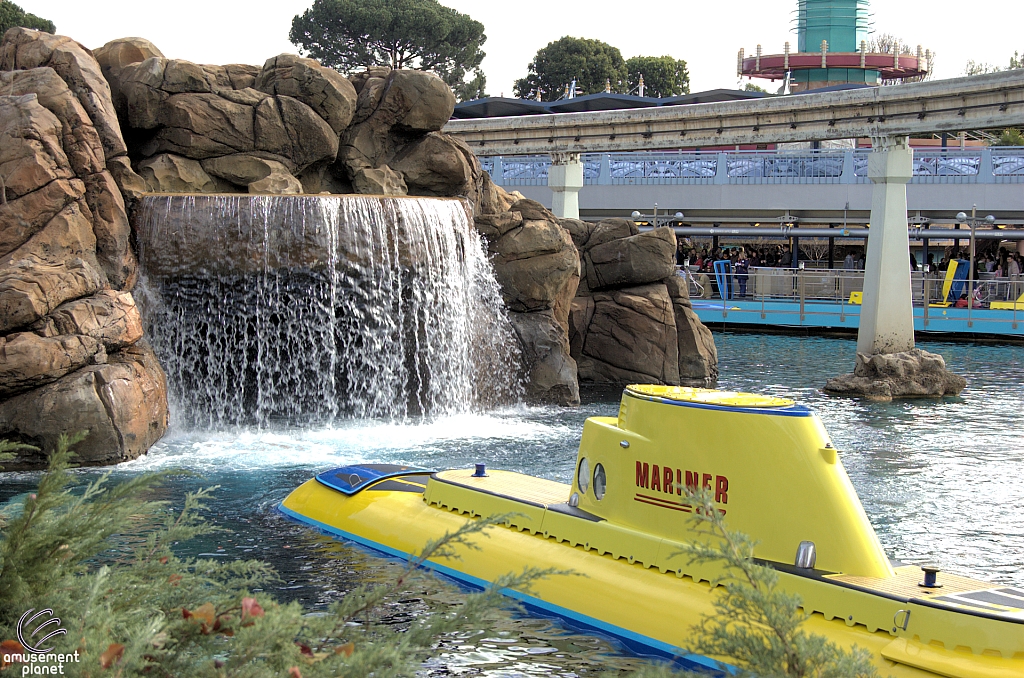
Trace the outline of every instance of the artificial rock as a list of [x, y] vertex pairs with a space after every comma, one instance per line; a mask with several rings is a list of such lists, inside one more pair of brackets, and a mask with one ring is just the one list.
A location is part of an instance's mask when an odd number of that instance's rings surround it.
[[824, 388], [825, 392], [835, 395], [858, 397], [887, 401], [896, 398], [956, 396], [966, 387], [966, 379], [947, 370], [941, 355], [914, 348], [909, 351], [892, 354], [878, 354], [869, 356], [857, 353], [854, 373], [829, 379]]
[[657, 383], [676, 385], [710, 386], [718, 379], [717, 354], [711, 333], [693, 312], [684, 279], [676, 275], [674, 259], [676, 240], [671, 228], [661, 228], [641, 233], [630, 219], [607, 219], [595, 224], [563, 218], [560, 223], [579, 249], [582, 274], [569, 314], [570, 351], [578, 365], [580, 381], [600, 384]]
[[[137, 457], [163, 433], [167, 422], [166, 390], [156, 359], [136, 347], [142, 335], [141, 318], [128, 291], [138, 278], [125, 202], [136, 200], [147, 187], [131, 167], [108, 85], [90, 52], [71, 39], [19, 28], [8, 31], [0, 45], [0, 90], [9, 94], [0, 98], [0, 169], [6, 201], [0, 199], [0, 438], [53, 447], [59, 434], [90, 430], [89, 440], [76, 448], [85, 464]], [[37, 453], [16, 459], [8, 468], [31, 468], [45, 465], [45, 456]], [[120, 67], [123, 59], [113, 55], [110, 63]]]
[[477, 202], [476, 228], [487, 244], [504, 302], [521, 345], [524, 369], [527, 374], [527, 396], [534, 401], [571, 405], [579, 404], [579, 390], [575, 362], [570, 355], [567, 334], [569, 306], [579, 280], [579, 257], [570, 237], [550, 212], [538, 203], [505, 193], [502, 188], [492, 185], [486, 189], [490, 194], [485, 206], [492, 209], [509, 208], [495, 213], [480, 213], [481, 201]]
[[267, 60], [255, 81], [255, 88], [268, 94], [289, 96], [307, 105], [329, 124], [335, 133], [339, 134], [347, 128], [352, 121], [356, 106], [357, 94], [350, 81], [332, 69], [323, 67], [317, 61], [288, 54], [283, 54]]
[[0, 48], [0, 71], [24, 70], [47, 66], [53, 69], [75, 94], [86, 111], [101, 140], [107, 158], [126, 154], [127, 150], [111, 98], [109, 85], [103, 76], [99, 65], [87, 49], [68, 37], [53, 35], [25, 28], [12, 28], [5, 33]]
[[146, 183], [149, 191], [167, 193], [207, 193], [218, 192], [219, 183], [207, 173], [198, 161], [168, 153], [164, 153], [144, 160], [138, 166], [140, 175]]
[[[60, 435], [88, 431], [87, 439], [75, 446], [76, 462], [87, 466], [111, 464], [136, 458], [162, 437], [168, 422], [166, 378], [152, 350], [140, 342], [108, 356], [105, 364], [89, 365], [69, 373], [51, 383], [0, 402], [0, 438], [32, 444], [43, 450], [53, 450]], [[45, 467], [46, 457], [41, 452], [23, 453], [12, 462], [6, 462], [5, 467], [10, 470]]]

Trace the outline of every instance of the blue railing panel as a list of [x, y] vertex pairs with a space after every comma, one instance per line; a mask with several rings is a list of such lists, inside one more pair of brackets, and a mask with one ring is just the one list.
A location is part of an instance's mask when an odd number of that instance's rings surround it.
[[[869, 183], [868, 160], [871, 149], [821, 149], [765, 151], [730, 151], [644, 152], [582, 155], [584, 183], [588, 185], [731, 184], [844, 184]], [[913, 183], [1024, 183], [1024, 148], [987, 147], [983, 148], [915, 150]], [[548, 155], [481, 158], [481, 164], [500, 186], [546, 186], [551, 160]]]

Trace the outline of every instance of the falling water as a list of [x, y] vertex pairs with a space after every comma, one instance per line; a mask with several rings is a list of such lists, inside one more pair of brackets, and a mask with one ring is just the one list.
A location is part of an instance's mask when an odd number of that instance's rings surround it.
[[490, 263], [460, 200], [333, 196], [293, 196], [181, 195], [144, 197], [136, 220], [146, 293], [142, 302], [149, 336], [167, 372], [176, 422], [189, 428], [329, 424], [339, 417], [400, 419], [414, 414], [439, 415], [472, 410], [514, 401], [518, 395], [518, 345], [506, 317]]

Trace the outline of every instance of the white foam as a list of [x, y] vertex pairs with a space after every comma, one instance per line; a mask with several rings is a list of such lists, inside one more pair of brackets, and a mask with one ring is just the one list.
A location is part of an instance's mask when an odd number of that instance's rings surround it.
[[555, 408], [519, 407], [485, 413], [466, 413], [401, 423], [370, 420], [351, 420], [333, 428], [272, 430], [244, 430], [233, 433], [196, 432], [172, 432], [140, 459], [120, 465], [120, 469], [138, 472], [177, 468], [199, 471], [250, 471], [264, 469], [299, 468], [320, 469], [352, 463], [406, 460], [456, 446], [473, 446], [504, 441], [518, 445], [539, 442], [569, 445], [580, 436], [579, 428], [559, 420]]

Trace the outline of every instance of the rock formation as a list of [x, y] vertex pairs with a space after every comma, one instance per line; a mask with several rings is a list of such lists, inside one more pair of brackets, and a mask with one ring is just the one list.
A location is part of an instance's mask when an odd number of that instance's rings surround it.
[[579, 287], [571, 303], [570, 324], [570, 350], [577, 363], [581, 382], [622, 384], [629, 383], [658, 383], [675, 385], [708, 386], [717, 379], [717, 354], [711, 334], [692, 310], [685, 281], [676, 274], [674, 259], [676, 240], [671, 228], [659, 228], [641, 234], [632, 220], [608, 219], [595, 224], [564, 218], [561, 223], [570, 234], [580, 253], [581, 275]]
[[477, 201], [480, 208], [493, 213], [476, 215], [476, 228], [485, 237], [510, 319], [523, 347], [528, 396], [535, 401], [563, 404], [579, 404], [579, 397], [576, 363], [570, 355], [568, 340], [568, 320], [570, 303], [580, 278], [580, 267], [577, 252], [569, 235], [550, 212], [537, 202], [507, 193], [490, 183], [486, 199]]
[[870, 399], [887, 401], [895, 398], [918, 397], [937, 397], [957, 395], [966, 387], [966, 379], [947, 370], [942, 356], [915, 348], [906, 352], [868, 356], [858, 353], [856, 357], [856, 365], [853, 373], [829, 379], [824, 388], [825, 392], [836, 395], [866, 397]]
[[[108, 86], [90, 52], [69, 38], [12, 27], [0, 44], [0, 237], [0, 437], [51, 449], [60, 434], [89, 430], [88, 439], [76, 447], [82, 464], [99, 464], [135, 458], [162, 436], [167, 424], [166, 386], [163, 372], [142, 337], [141, 319], [130, 291], [138, 278], [124, 196], [142, 184], [130, 167]], [[40, 453], [21, 456], [7, 468], [29, 468], [46, 464]]]
[[[685, 287], [673, 274], [674, 237], [663, 231], [640, 235], [632, 223], [613, 220], [596, 225], [559, 221], [541, 205], [495, 186], [468, 147], [440, 131], [451, 115], [456, 99], [444, 82], [430, 73], [374, 67], [346, 78], [310, 59], [281, 54], [259, 65], [199, 65], [165, 57], [155, 45], [139, 37], [115, 40], [92, 52], [70, 39], [15, 27], [0, 42], [0, 346], [0, 437], [50, 447], [60, 433], [90, 429], [89, 439], [77, 448], [87, 465], [137, 457], [162, 435], [167, 423], [166, 379], [152, 352], [142, 340], [142, 324], [131, 293], [138, 276], [129, 217], [136, 201], [146, 192], [295, 194], [348, 193], [461, 197], [488, 247], [510, 319], [521, 343], [530, 400], [564, 404], [579, 403], [576, 356], [585, 380], [705, 383], [715, 378], [715, 351], [710, 335], [691, 312]], [[40, 466], [43, 458], [26, 456], [16, 466]]]
[[522, 344], [528, 395], [534, 401], [573, 405], [579, 401], [575, 366], [568, 349], [568, 310], [579, 275], [578, 255], [570, 239], [547, 209], [493, 185], [472, 152], [463, 144], [439, 131], [451, 116], [456, 99], [445, 83], [431, 73], [375, 67], [346, 78], [312, 60], [284, 54], [268, 60], [263, 67], [198, 65], [166, 58], [148, 42], [132, 38], [111, 42], [96, 52], [111, 87], [132, 158], [149, 191], [198, 193], [235, 192], [291, 194], [320, 192], [457, 197], [468, 199], [479, 232], [486, 238], [512, 323]]

